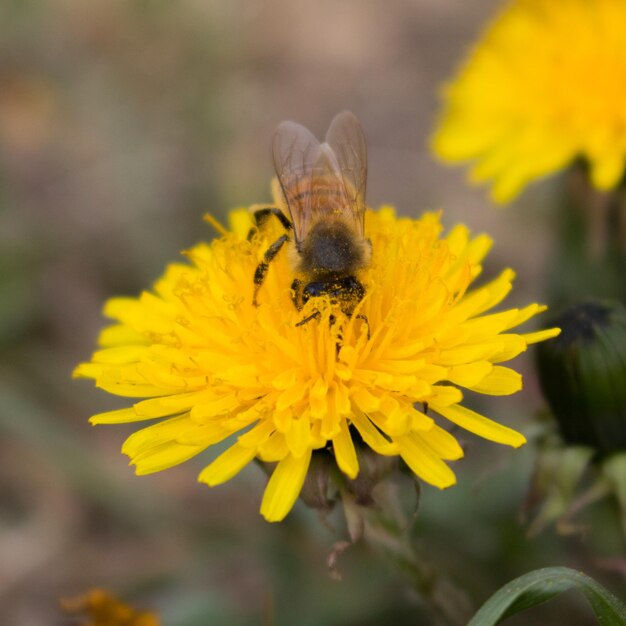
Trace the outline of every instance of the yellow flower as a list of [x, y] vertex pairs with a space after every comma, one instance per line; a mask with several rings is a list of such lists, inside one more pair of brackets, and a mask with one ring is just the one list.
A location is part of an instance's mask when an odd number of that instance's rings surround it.
[[[443, 238], [438, 214], [428, 213], [420, 219], [397, 218], [390, 207], [366, 212], [366, 233], [373, 243], [373, 264], [360, 276], [367, 293], [349, 319], [324, 298], [313, 298], [298, 312], [289, 296], [293, 273], [287, 253], [278, 254], [259, 293], [259, 307], [253, 306], [253, 274], [266, 248], [281, 232], [278, 220], [249, 241], [246, 236], [253, 222], [245, 209], [231, 213], [232, 230], [210, 244], [201, 244], [186, 253], [192, 264], [172, 264], [151, 291], [136, 298], [113, 298], [105, 305], [105, 314], [117, 321], [100, 333], [100, 349], [89, 362], [79, 366], [74, 375], [95, 379], [97, 386], [113, 394], [144, 399], [129, 407], [91, 417], [94, 424], [159, 420], [129, 436], [123, 447], [139, 475], [163, 470], [195, 456], [225, 439], [229, 447], [201, 472], [199, 480], [213, 486], [228, 480], [254, 459], [277, 463], [266, 489], [260, 511], [268, 521], [280, 521], [290, 511], [301, 490], [313, 452], [331, 445], [339, 470], [352, 479], [360, 472], [354, 440], [382, 455], [400, 456], [418, 477], [442, 489], [455, 483], [455, 475], [445, 462], [462, 458], [463, 452], [456, 439], [434, 421], [434, 413], [485, 439], [517, 447], [525, 442], [524, 436], [461, 405], [463, 387], [482, 394], [505, 395], [521, 389], [521, 375], [499, 364], [523, 352], [529, 344], [558, 334], [556, 329], [523, 335], [507, 332], [544, 309], [538, 305], [483, 315], [507, 296], [515, 273], [508, 268], [496, 279], [468, 293], [467, 288], [478, 275], [491, 242], [485, 234], [472, 239], [466, 226], [457, 226]], [[322, 316], [301, 326], [296, 325], [316, 308]]]
[[623, 174], [626, 150], [626, 3], [622, 0], [515, 0], [508, 4], [488, 28], [453, 81], [444, 91], [445, 105], [433, 141], [434, 153], [448, 162], [475, 161], [469, 177], [474, 182], [492, 181], [492, 198], [498, 202], [509, 202], [529, 183], [562, 169], [579, 156], [588, 162], [593, 185], [604, 190], [617, 186]]
[[61, 600], [61, 606], [65, 612], [85, 617], [87, 621], [81, 622], [81, 626], [159, 626], [160, 620], [155, 614], [150, 612], [138, 611], [123, 603], [107, 591], [96, 588], [79, 597]]

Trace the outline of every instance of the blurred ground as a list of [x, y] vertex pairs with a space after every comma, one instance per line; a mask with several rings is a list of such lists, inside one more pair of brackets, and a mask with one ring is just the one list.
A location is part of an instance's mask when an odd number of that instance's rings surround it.
[[[490, 206], [483, 191], [467, 189], [461, 172], [435, 164], [426, 150], [440, 86], [498, 4], [495, 0], [321, 1], [164, 0], [5, 0], [0, 6], [0, 526], [0, 623], [15, 626], [55, 626], [68, 623], [58, 614], [57, 601], [99, 584], [162, 613], [164, 626], [189, 626], [209, 624], [350, 625], [417, 622], [414, 599], [403, 591], [398, 575], [380, 566], [365, 549], [355, 548], [342, 560], [343, 582], [330, 581], [323, 562], [336, 537], [300, 505], [284, 525], [267, 525], [258, 514], [263, 478], [254, 466], [226, 486], [211, 490], [195, 483], [201, 460], [152, 477], [135, 478], [118, 450], [130, 427], [90, 428], [89, 415], [125, 404], [69, 378], [74, 365], [94, 349], [103, 300], [114, 294], [135, 294], [150, 284], [179, 251], [214, 235], [200, 217], [208, 210], [220, 218], [231, 207], [266, 201], [272, 172], [268, 145], [274, 126], [283, 119], [296, 119], [321, 136], [335, 113], [348, 107], [360, 117], [366, 132], [370, 154], [369, 203], [392, 202], [402, 214], [416, 215], [428, 208], [444, 208], [447, 225], [463, 219], [474, 231], [486, 230], [497, 240], [486, 275], [510, 265], [518, 271], [518, 289], [509, 301], [517, 305], [541, 299], [552, 234], [546, 214], [558, 181], [541, 183], [507, 211]], [[535, 567], [566, 564], [598, 577], [614, 590], [626, 590], [624, 578], [597, 568], [597, 561], [624, 550], [609, 508], [596, 508], [587, 540], [558, 538], [550, 532], [528, 543], [517, 516], [530, 472], [532, 449], [514, 453], [473, 439], [457, 488], [443, 493], [427, 488], [416, 532], [425, 551], [470, 592], [477, 605], [507, 580]], [[522, 363], [527, 389], [515, 399], [496, 400], [484, 411], [528, 430], [540, 402], [528, 363]], [[590, 624], [591, 618], [572, 596], [542, 609], [547, 623]]]

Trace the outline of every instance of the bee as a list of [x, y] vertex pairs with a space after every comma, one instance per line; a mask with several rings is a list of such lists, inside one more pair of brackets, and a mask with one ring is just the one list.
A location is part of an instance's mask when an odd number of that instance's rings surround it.
[[[308, 129], [294, 122], [284, 121], [278, 126], [273, 138], [272, 151], [275, 170], [289, 213], [289, 217], [277, 207], [262, 207], [253, 214], [258, 228], [271, 214], [280, 221], [286, 232], [269, 246], [255, 272], [253, 305], [257, 306], [257, 294], [263, 283], [271, 262], [286, 244], [296, 277], [291, 284], [291, 293], [294, 306], [300, 311], [311, 298], [326, 296], [348, 316], [352, 315], [355, 307], [364, 297], [366, 290], [355, 274], [369, 265], [372, 252], [371, 242], [365, 237], [364, 227], [367, 156], [366, 142], [360, 123], [354, 114], [345, 110], [332, 120], [324, 141], [320, 143]], [[300, 321], [299, 326], [319, 316], [319, 311], [315, 310], [312, 314]]]

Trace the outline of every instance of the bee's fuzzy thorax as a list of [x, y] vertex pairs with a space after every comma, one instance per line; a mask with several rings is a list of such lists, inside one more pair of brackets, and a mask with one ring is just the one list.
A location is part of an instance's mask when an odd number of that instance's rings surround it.
[[311, 230], [307, 238], [299, 244], [296, 250], [296, 269], [306, 276], [318, 277], [329, 276], [342, 276], [352, 274], [366, 266], [369, 262], [371, 255], [371, 247], [367, 241], [357, 236], [347, 224], [339, 220], [318, 222]]

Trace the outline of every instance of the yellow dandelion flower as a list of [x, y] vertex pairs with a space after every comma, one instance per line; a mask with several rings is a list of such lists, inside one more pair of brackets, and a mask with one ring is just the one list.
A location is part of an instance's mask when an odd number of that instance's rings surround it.
[[589, 163], [591, 179], [595, 187], [605, 190], [616, 186], [623, 175], [626, 150], [626, 3], [621, 0], [514, 0], [508, 4], [487, 29], [455, 79], [444, 91], [444, 107], [433, 141], [434, 153], [447, 162], [474, 161], [469, 178], [476, 183], [491, 181], [493, 200], [504, 203], [512, 200], [529, 182], [561, 170], [577, 157], [583, 157]]
[[[522, 388], [521, 375], [499, 364], [523, 352], [529, 344], [556, 335], [557, 329], [526, 334], [508, 332], [546, 308], [538, 305], [485, 314], [507, 296], [515, 273], [509, 269], [487, 284], [468, 292], [492, 243], [485, 234], [471, 238], [468, 229], [460, 224], [443, 237], [439, 214], [428, 213], [418, 220], [396, 217], [393, 209], [386, 207], [366, 213], [366, 234], [372, 241], [373, 263], [359, 275], [367, 293], [349, 318], [323, 297], [310, 300], [300, 312], [293, 304], [290, 289], [294, 273], [286, 253], [277, 255], [258, 294], [258, 306], [253, 305], [255, 269], [268, 246], [280, 232], [279, 221], [268, 223], [260, 234], [249, 240], [246, 236], [253, 222], [244, 209], [231, 213], [231, 230], [210, 244], [200, 244], [186, 253], [191, 264], [172, 264], [151, 291], [136, 298], [113, 298], [105, 305], [105, 314], [116, 321], [99, 335], [101, 348], [74, 375], [94, 379], [98, 387], [117, 395], [142, 399], [131, 407], [92, 416], [93, 425], [156, 420], [130, 436], [122, 447], [139, 474], [155, 473], [180, 463], [227, 439], [230, 446], [202, 471], [198, 479], [212, 487], [228, 480], [254, 459], [276, 463], [262, 500], [261, 512], [268, 521], [283, 520], [299, 496], [314, 451], [331, 447], [339, 469], [350, 479], [360, 473], [355, 440], [382, 455], [401, 457], [419, 478], [442, 489], [455, 483], [455, 475], [446, 462], [464, 456], [458, 441], [435, 421], [435, 414], [481, 437], [517, 448], [526, 441], [521, 434], [462, 405], [463, 388], [488, 395], [510, 395]], [[321, 314], [304, 325], [297, 325], [314, 310]]]
[[84, 617], [87, 621], [81, 622], [81, 626], [160, 626], [160, 619], [152, 612], [137, 611], [130, 606], [122, 602], [106, 590], [94, 588], [82, 596], [61, 600], [61, 607], [67, 613]]

